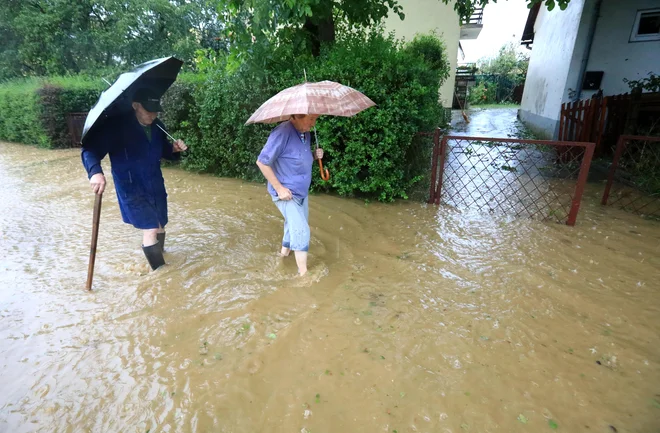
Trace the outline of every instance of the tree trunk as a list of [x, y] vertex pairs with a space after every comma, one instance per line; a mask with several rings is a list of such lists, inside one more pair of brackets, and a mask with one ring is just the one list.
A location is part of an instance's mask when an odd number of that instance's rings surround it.
[[323, 43], [333, 43], [335, 40], [335, 31], [333, 11], [333, 1], [323, 1], [314, 9], [312, 17], [308, 17], [305, 22], [303, 28], [307, 34], [308, 41], [311, 46], [311, 50], [314, 57], [320, 56], [320, 48]]

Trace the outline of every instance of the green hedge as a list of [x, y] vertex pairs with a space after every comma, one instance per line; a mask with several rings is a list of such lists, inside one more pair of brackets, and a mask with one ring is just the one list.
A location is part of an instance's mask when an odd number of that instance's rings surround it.
[[40, 80], [36, 79], [30, 80], [11, 81], [0, 85], [0, 139], [51, 148], [60, 148], [71, 147], [72, 143], [66, 119], [68, 113], [88, 111], [97, 100], [100, 94], [107, 86], [99, 79], [84, 77], [54, 77]]
[[[162, 118], [172, 135], [185, 139], [190, 149], [182, 164], [188, 169], [222, 176], [264, 181], [255, 163], [258, 155], [274, 125], [245, 125], [246, 120], [266, 100], [284, 88], [302, 83], [305, 71], [310, 81], [332, 80], [351, 86], [369, 96], [377, 105], [351, 118], [321, 117], [317, 124], [320, 145], [325, 149], [324, 165], [332, 172], [330, 182], [323, 182], [315, 165], [313, 189], [334, 191], [342, 195], [375, 198], [384, 201], [407, 197], [423, 183], [429, 172], [431, 143], [414, 135], [421, 131], [430, 132], [443, 123], [444, 114], [439, 102], [439, 88], [449, 74], [449, 64], [443, 43], [433, 35], [420, 36], [405, 45], [375, 31], [342, 36], [318, 58], [301, 57], [286, 46], [272, 48], [255, 45], [249, 60], [240, 64], [219, 62], [204, 74], [182, 74], [163, 98], [164, 111]], [[66, 121], [67, 112], [88, 111], [106, 86], [99, 78], [68, 77], [36, 81], [0, 84], [0, 139], [55, 148], [71, 146]]]
[[40, 115], [41, 111], [37, 91], [41, 83], [36, 80], [18, 80], [0, 85], [0, 140], [36, 145], [48, 148], [49, 140], [41, 123]]
[[375, 32], [368, 34], [353, 34], [340, 40], [317, 59], [297, 57], [285, 47], [253, 54], [254, 60], [229, 73], [227, 65], [220, 64], [204, 83], [188, 91], [196, 105], [182, 133], [190, 145], [190, 153], [183, 163], [188, 169], [225, 176], [264, 181], [254, 162], [274, 125], [243, 125], [262, 103], [282, 89], [302, 82], [304, 69], [310, 81], [333, 80], [354, 87], [374, 100], [377, 106], [351, 118], [321, 117], [317, 124], [319, 140], [326, 153], [324, 162], [331, 172], [330, 182], [322, 182], [315, 167], [313, 185], [315, 189], [331, 190], [347, 196], [373, 197], [385, 201], [407, 196], [429, 171], [431, 146], [427, 140], [415, 140], [415, 133], [422, 131], [431, 131], [442, 123], [443, 111], [439, 103], [439, 87], [448, 76], [449, 68], [443, 43], [434, 36], [421, 36], [404, 46], [392, 38]]

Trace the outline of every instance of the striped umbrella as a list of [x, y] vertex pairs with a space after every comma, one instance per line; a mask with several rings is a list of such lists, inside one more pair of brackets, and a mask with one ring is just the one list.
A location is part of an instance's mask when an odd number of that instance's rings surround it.
[[246, 124], [257, 123], [274, 123], [288, 120], [293, 114], [311, 114], [349, 117], [375, 105], [373, 101], [355, 89], [332, 81], [322, 81], [320, 82], [308, 82], [283, 90], [261, 105], [257, 111], [249, 118]]

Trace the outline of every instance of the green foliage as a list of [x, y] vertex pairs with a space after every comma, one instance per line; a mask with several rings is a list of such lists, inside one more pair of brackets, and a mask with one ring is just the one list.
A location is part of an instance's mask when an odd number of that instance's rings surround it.
[[478, 63], [477, 85], [470, 89], [470, 93], [468, 99], [471, 104], [486, 104], [505, 103], [512, 102], [513, 95], [516, 88], [524, 83], [529, 63], [529, 56], [526, 52], [522, 52], [516, 44], [510, 43], [501, 47], [497, 56], [493, 58], [487, 58], [481, 59]]
[[199, 128], [199, 122], [200, 110], [196, 98], [205, 82], [206, 82], [206, 75], [202, 74], [196, 74], [184, 73], [179, 75], [177, 80], [164, 95], [161, 101], [164, 111], [160, 116], [167, 128], [169, 133], [176, 138], [182, 137], [187, 143], [193, 147], [197, 147], [202, 141], [201, 132]]
[[221, 13], [227, 20], [227, 37], [243, 51], [248, 52], [254, 43], [273, 42], [291, 44], [297, 53], [306, 53], [319, 56], [321, 43], [334, 43], [337, 24], [350, 28], [365, 28], [378, 23], [392, 11], [404, 19], [401, 7], [396, 0], [354, 0], [350, 1], [330, 0], [288, 0], [284, 1], [262, 0], [223, 0]]
[[480, 73], [485, 74], [504, 75], [516, 79], [520, 82], [524, 81], [529, 65], [529, 54], [525, 52], [515, 43], [508, 43], [501, 47], [496, 57], [492, 58], [487, 58], [481, 59], [478, 63], [478, 69]]
[[497, 85], [492, 83], [482, 82], [473, 87], [469, 91], [468, 102], [473, 105], [494, 104], [498, 102], [496, 99], [497, 93]]
[[186, 61], [191, 61], [196, 50], [204, 48], [221, 49], [223, 42], [215, 39], [221, 33], [221, 24], [212, 0], [139, 0], [128, 2], [117, 0], [34, 0], [28, 1], [0, 0], [0, 81], [16, 77], [73, 74], [103, 70], [127, 64], [137, 64], [155, 58], [171, 55], [175, 55]]
[[40, 114], [39, 99], [37, 92], [40, 82], [36, 80], [20, 80], [0, 85], [0, 140], [11, 141], [48, 147], [48, 139], [40, 121]]
[[184, 163], [185, 167], [193, 170], [212, 173], [223, 176], [240, 178], [248, 180], [264, 180], [255, 163], [258, 155], [274, 125], [244, 125], [251, 114], [267, 99], [282, 89], [302, 82], [303, 68], [285, 48], [280, 48], [275, 52], [260, 52], [258, 63], [243, 63], [229, 73], [226, 62], [219, 63], [214, 72], [209, 73], [208, 80], [193, 94], [199, 110], [197, 123], [198, 131], [189, 131], [185, 136], [191, 143], [189, 154]]
[[106, 86], [100, 80], [86, 77], [53, 77], [46, 80], [40, 79], [16, 80], [0, 85], [0, 139], [53, 148], [59, 148], [72, 146], [67, 124], [67, 114], [71, 112], [81, 112], [88, 111], [95, 103], [100, 93]]
[[313, 188], [335, 191], [342, 195], [372, 197], [385, 201], [404, 196], [429, 172], [431, 145], [428, 140], [415, 140], [415, 133], [422, 131], [433, 131], [440, 123], [443, 112], [438, 100], [439, 87], [450, 71], [443, 43], [433, 36], [421, 36], [405, 46], [376, 32], [351, 32], [324, 50], [318, 58], [296, 57], [290, 47], [280, 47], [271, 51], [257, 44], [259, 62], [242, 63], [235, 71], [222, 62], [202, 85], [192, 92], [199, 109], [197, 122], [198, 130], [186, 129], [184, 138], [194, 143], [184, 163], [187, 168], [219, 175], [264, 181], [254, 162], [275, 125], [243, 125], [249, 116], [267, 99], [284, 88], [303, 82], [303, 67], [310, 81], [332, 80], [351, 86], [369, 96], [378, 105], [351, 118], [321, 117], [317, 125], [320, 144], [325, 150], [324, 164], [331, 170], [331, 181], [323, 183], [315, 169]]
[[84, 77], [67, 77], [63, 78], [53, 78], [37, 91], [40, 101], [40, 122], [49, 138], [49, 148], [64, 148], [77, 145], [72, 142], [67, 123], [67, 117], [68, 113], [88, 111], [97, 101], [101, 92], [107, 87], [101, 80]]
[[[462, 21], [466, 21], [473, 13], [476, 8], [482, 8], [491, 3], [496, 3], [497, 0], [441, 0], [446, 4], [453, 2], [455, 11], [457, 12]], [[570, 2], [570, 0], [526, 0], [527, 4], [530, 9], [535, 5], [539, 3], [545, 4], [546, 8], [550, 11], [554, 10], [557, 5], [561, 10], [565, 10]]]
[[[439, 87], [448, 73], [448, 63], [442, 64], [442, 55], [436, 55], [445, 50], [439, 40], [425, 37], [417, 39], [404, 48], [392, 39], [373, 33], [365, 37], [358, 35], [349, 36], [326, 54], [319, 65], [319, 70], [313, 70], [315, 79], [328, 79], [350, 85], [368, 96], [378, 105], [352, 118], [327, 118], [319, 122], [319, 132], [322, 147], [326, 150], [326, 165], [333, 174], [328, 184], [342, 195], [370, 196], [386, 201], [399, 197], [406, 198], [409, 191], [427, 171], [430, 158], [422, 158], [421, 165], [418, 156], [428, 150], [413, 146], [414, 135], [421, 131], [432, 131], [437, 127], [443, 114], [438, 99]], [[316, 177], [315, 184], [318, 188], [327, 186]], [[431, 63], [425, 62], [425, 56], [434, 52]]]
[[632, 91], [637, 88], [650, 92], [660, 92], [660, 75], [655, 74], [652, 72], [648, 72], [648, 78], [644, 78], [639, 80], [632, 80], [624, 79], [623, 81], [628, 84]]
[[[318, 57], [320, 53], [319, 48], [321, 43], [334, 42], [337, 28], [365, 28], [378, 24], [391, 13], [397, 14], [403, 21], [406, 12], [398, 0], [354, 0], [350, 1], [328, 0], [288, 0], [284, 1], [262, 0], [222, 0], [219, 7], [220, 14], [227, 23], [226, 35], [241, 51], [248, 52], [253, 43], [265, 41], [293, 44], [297, 51], [311, 53]], [[496, 0], [440, 0], [446, 4], [453, 3], [459, 19], [463, 22], [467, 21], [474, 11]], [[562, 10], [566, 8], [570, 0], [527, 0], [528, 6], [543, 2], [549, 10], [553, 10], [557, 4]]]

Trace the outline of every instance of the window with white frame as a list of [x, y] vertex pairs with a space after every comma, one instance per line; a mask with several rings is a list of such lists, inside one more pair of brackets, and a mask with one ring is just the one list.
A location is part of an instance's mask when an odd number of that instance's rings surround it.
[[638, 10], [630, 39], [631, 42], [655, 41], [660, 40], [660, 8], [657, 9]]

